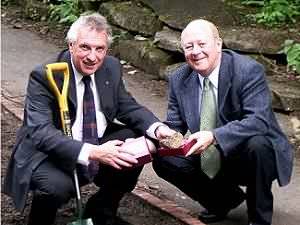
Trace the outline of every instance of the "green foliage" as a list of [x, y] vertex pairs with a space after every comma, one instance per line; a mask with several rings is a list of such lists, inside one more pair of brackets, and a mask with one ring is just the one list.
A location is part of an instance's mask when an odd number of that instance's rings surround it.
[[81, 10], [80, 9], [79, 4], [79, 0], [58, 0], [59, 4], [55, 5], [54, 4], [50, 4], [50, 10], [49, 8], [50, 13], [50, 17], [48, 18], [51, 20], [58, 21], [59, 23], [72, 24], [80, 15]]
[[284, 47], [282, 51], [283, 52], [287, 55], [288, 68], [289, 68], [294, 71], [296, 71], [300, 76], [300, 43], [296, 43], [295, 41], [291, 40], [286, 40], [284, 44]]
[[300, 0], [242, 0], [242, 4], [258, 7], [260, 7], [260, 11], [256, 14], [254, 16], [257, 22], [260, 23], [264, 24], [268, 26], [274, 26], [286, 23], [296, 23], [296, 19], [300, 16]]

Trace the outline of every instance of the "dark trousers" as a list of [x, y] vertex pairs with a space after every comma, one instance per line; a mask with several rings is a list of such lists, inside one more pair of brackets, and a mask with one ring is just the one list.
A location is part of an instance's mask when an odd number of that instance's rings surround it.
[[[75, 188], [72, 174], [69, 174], [58, 168], [51, 159], [45, 159], [33, 173], [31, 182], [31, 186], [34, 192], [28, 225], [50, 225], [54, 223], [58, 208], [69, 201], [73, 197], [75, 197]], [[88, 200], [85, 211], [84, 216], [93, 219], [94, 225], [104, 224], [115, 216], [120, 201], [124, 194], [133, 190], [137, 182], [138, 177], [143, 167], [138, 167], [126, 170], [117, 170], [109, 166], [104, 165], [100, 165], [99, 172], [94, 179], [94, 183], [101, 188]], [[133, 131], [122, 126], [116, 125], [111, 125], [107, 128], [103, 137], [100, 142], [100, 144], [110, 140], [118, 139], [123, 141], [127, 138], [133, 138], [138, 136]], [[85, 179], [79, 174], [79, 179], [80, 185], [87, 184]]]
[[[247, 200], [248, 214], [248, 220], [254, 224], [270, 225], [272, 220], [273, 206], [273, 197], [271, 189], [273, 180], [277, 177], [275, 158], [274, 151], [270, 142], [264, 136], [254, 136], [247, 141], [237, 149], [233, 150], [228, 156], [222, 159], [222, 165], [221, 170], [214, 179], [210, 179], [200, 170], [200, 159], [199, 155], [193, 155], [189, 157], [179, 156], [156, 157], [153, 162], [153, 167], [158, 175], [176, 186], [211, 212], [217, 214], [223, 214], [236, 207], [242, 202], [243, 198]], [[246, 186], [246, 195], [242, 190], [238, 185]]]

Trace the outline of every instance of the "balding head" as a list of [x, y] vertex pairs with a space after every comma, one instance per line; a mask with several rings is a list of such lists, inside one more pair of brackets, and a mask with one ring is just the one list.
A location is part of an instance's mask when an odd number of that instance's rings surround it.
[[181, 37], [181, 44], [184, 51], [185, 57], [189, 65], [196, 71], [203, 76], [209, 76], [212, 71], [220, 64], [222, 48], [222, 41], [219, 35], [218, 30], [214, 24], [206, 20], [198, 19], [190, 22], [182, 32]]
[[202, 19], [196, 19], [198, 20], [194, 20], [189, 23], [182, 32], [181, 35], [181, 44], [182, 46], [182, 41], [184, 37], [187, 33], [190, 33], [194, 31], [198, 30], [209, 31], [207, 32], [211, 33], [212, 37], [216, 38], [220, 38], [218, 29], [217, 28], [212, 22]]

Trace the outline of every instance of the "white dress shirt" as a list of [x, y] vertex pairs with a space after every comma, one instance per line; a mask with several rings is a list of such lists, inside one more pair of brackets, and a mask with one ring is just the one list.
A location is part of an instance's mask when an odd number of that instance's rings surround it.
[[204, 78], [207, 77], [212, 84], [213, 86], [214, 96], [215, 94], [216, 105], [218, 102], [218, 82], [220, 66], [220, 62], [214, 70], [209, 75], [204, 77], [200, 75], [202, 74], [198, 74], [198, 77], [200, 82], [199, 99], [199, 112], [200, 114], [201, 110], [202, 94]]
[[[76, 96], [77, 102], [76, 117], [74, 123], [72, 127], [72, 131], [73, 139], [80, 141], [82, 141], [82, 137], [83, 115], [83, 102], [84, 88], [84, 84], [82, 80], [83, 75], [78, 72], [75, 67], [71, 59], [72, 66], [73, 72], [74, 70], [76, 89]], [[95, 74], [91, 74], [91, 80], [90, 84], [93, 94], [95, 106], [98, 137], [101, 138], [103, 135], [107, 126], [107, 122], [105, 116], [101, 110], [100, 103], [100, 99], [96, 87], [95, 78]], [[78, 157], [77, 162], [84, 165], [89, 165], [89, 156], [91, 149], [92, 144], [84, 143]], [[155, 133], [156, 128], [161, 125], [165, 125], [160, 122], [156, 122], [150, 126], [146, 132], [151, 138], [156, 138]]]

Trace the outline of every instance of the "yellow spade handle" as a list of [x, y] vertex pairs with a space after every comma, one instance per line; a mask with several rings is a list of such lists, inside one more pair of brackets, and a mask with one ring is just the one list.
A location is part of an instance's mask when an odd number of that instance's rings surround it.
[[[57, 99], [59, 106], [60, 110], [60, 114], [62, 122], [63, 132], [64, 130], [65, 135], [72, 137], [71, 128], [71, 124], [67, 100], [68, 93], [68, 89], [70, 77], [69, 71], [68, 64], [64, 62], [48, 64], [46, 64], [46, 73], [49, 84]], [[62, 92], [60, 92], [54, 79], [53, 75], [53, 71], [56, 72], [63, 72], [64, 75]]]

